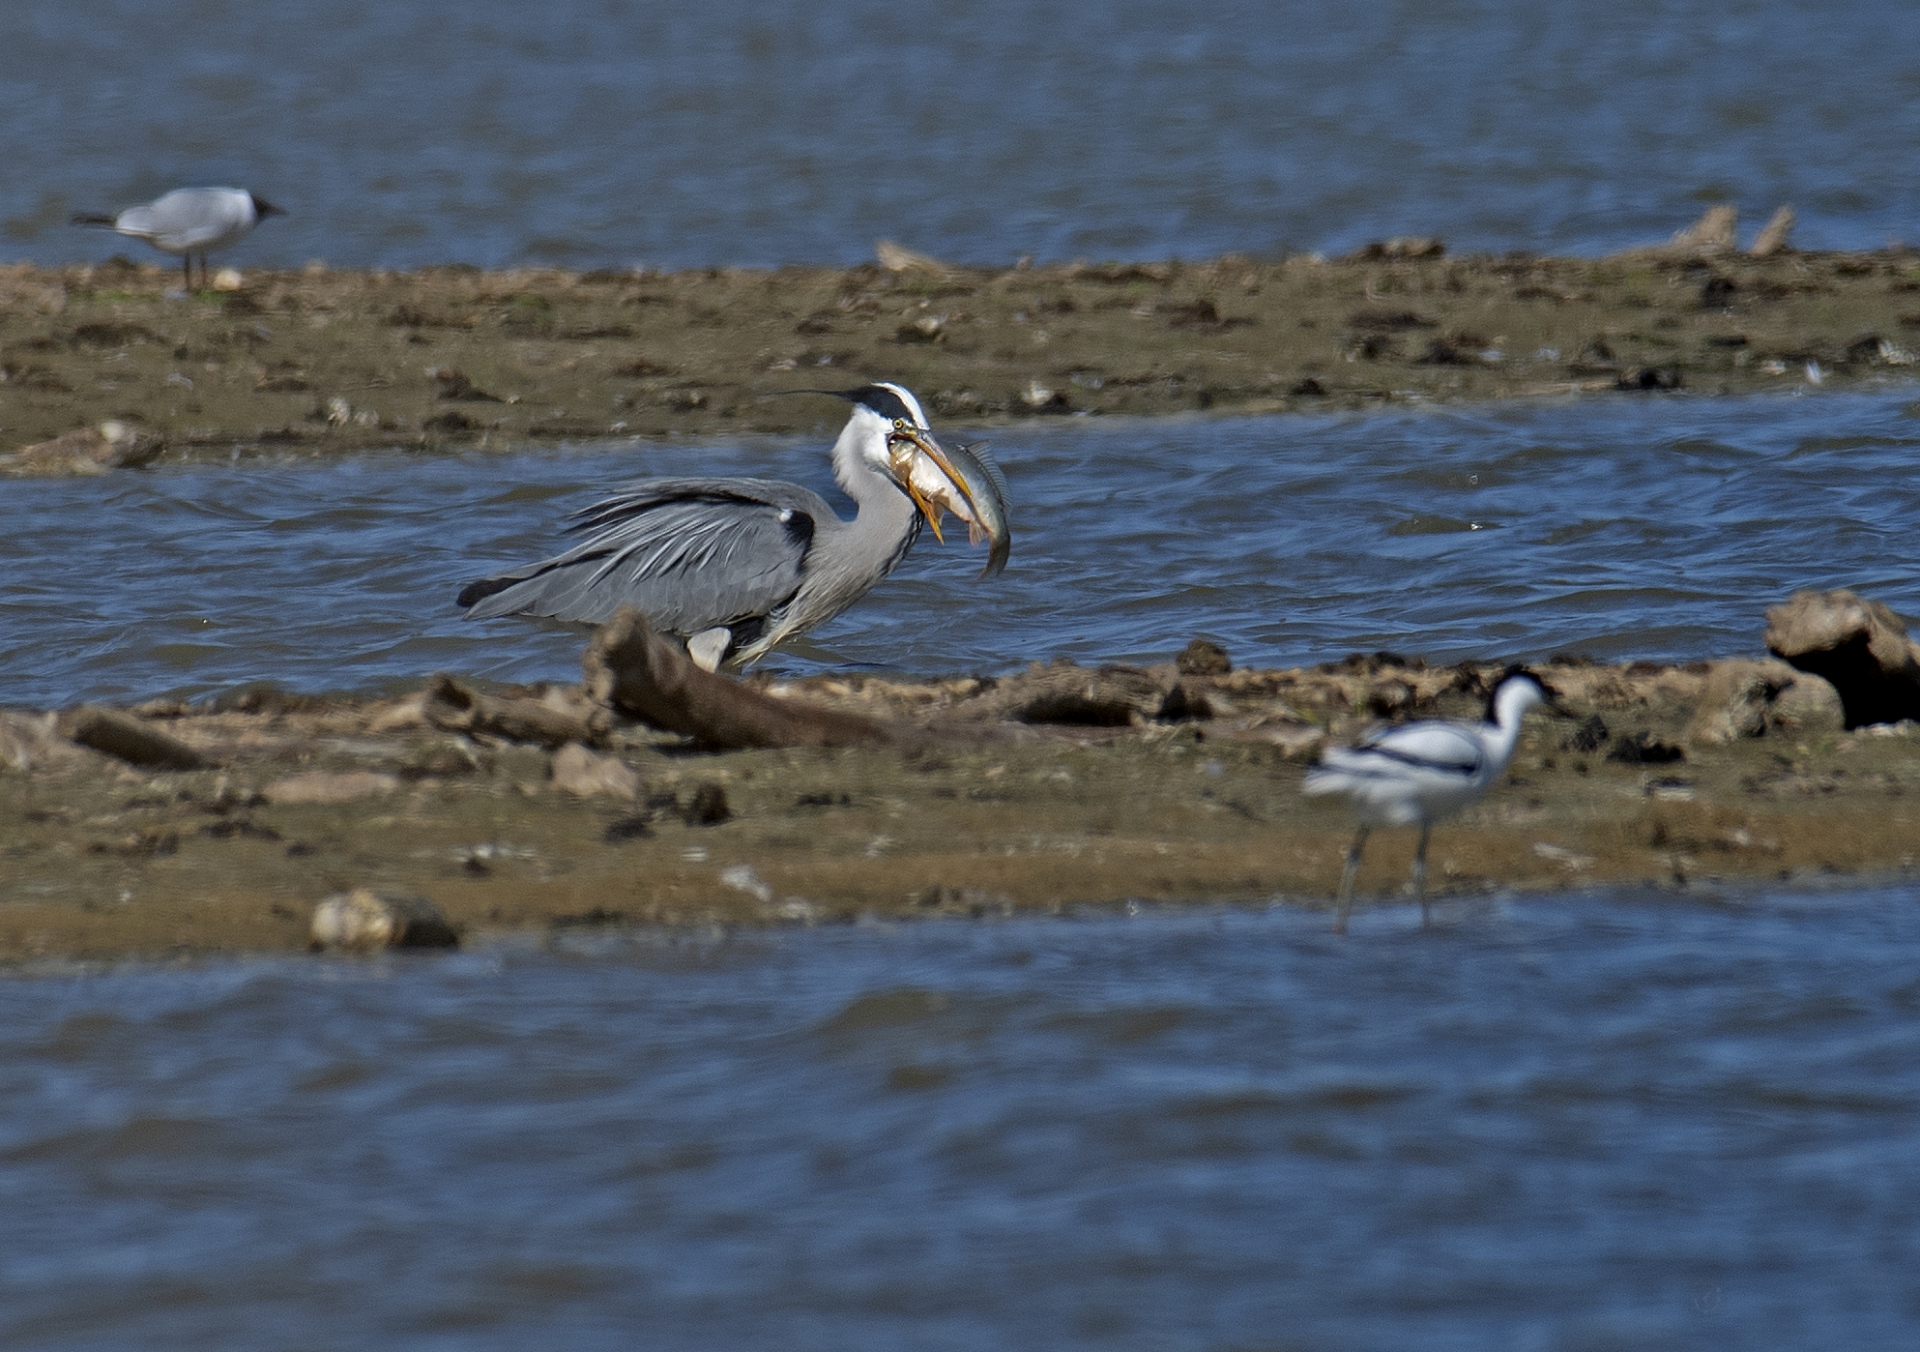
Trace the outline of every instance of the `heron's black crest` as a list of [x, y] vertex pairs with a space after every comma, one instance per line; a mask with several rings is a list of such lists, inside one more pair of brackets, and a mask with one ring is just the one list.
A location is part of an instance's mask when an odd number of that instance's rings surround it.
[[874, 384], [839, 393], [841, 397], [865, 407], [889, 421], [903, 420], [913, 427], [924, 426], [923, 417], [894, 390], [886, 386]]

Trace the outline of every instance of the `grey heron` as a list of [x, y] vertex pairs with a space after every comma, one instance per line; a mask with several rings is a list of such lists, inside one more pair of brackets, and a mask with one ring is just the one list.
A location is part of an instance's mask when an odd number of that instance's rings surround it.
[[695, 662], [708, 670], [754, 662], [779, 643], [839, 615], [890, 573], [915, 542], [924, 516], [939, 534], [939, 510], [951, 510], [993, 537], [989, 572], [1006, 558], [1006, 504], [997, 473], [977, 450], [954, 459], [934, 439], [916, 396], [896, 383], [877, 383], [846, 391], [794, 391], [843, 397], [854, 407], [831, 452], [835, 478], [858, 510], [843, 521], [819, 495], [796, 484], [762, 479], [682, 478], [642, 480], [574, 514], [571, 529], [591, 536], [555, 558], [466, 585], [455, 598], [472, 620], [519, 614], [590, 624], [605, 623], [621, 604], [633, 604], [658, 631], [681, 638]]
[[176, 189], [149, 203], [125, 209], [113, 216], [84, 214], [73, 216], [72, 224], [106, 226], [120, 234], [144, 240], [164, 252], [182, 256], [187, 290], [192, 289], [192, 259], [200, 255], [203, 282], [207, 273], [207, 254], [231, 246], [246, 237], [262, 218], [287, 213], [246, 190], [216, 187]]
[[1486, 721], [1425, 720], [1383, 729], [1351, 747], [1329, 747], [1302, 784], [1306, 795], [1343, 794], [1351, 801], [1361, 825], [1348, 851], [1339, 888], [1335, 933], [1345, 931], [1361, 852], [1372, 827], [1419, 825], [1421, 831], [1413, 866], [1413, 888], [1426, 922], [1425, 856], [1433, 823], [1481, 797], [1506, 768], [1517, 746], [1524, 714], [1538, 704], [1555, 704], [1553, 694], [1533, 672], [1517, 668], [1507, 672], [1490, 693]]

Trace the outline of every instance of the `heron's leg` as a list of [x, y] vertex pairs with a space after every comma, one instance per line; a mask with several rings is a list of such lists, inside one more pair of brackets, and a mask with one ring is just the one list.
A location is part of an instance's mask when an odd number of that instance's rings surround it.
[[691, 636], [687, 641], [688, 654], [698, 667], [709, 672], [716, 671], [724, 658], [732, 637], [730, 629], [724, 626], [716, 626]]
[[1369, 833], [1369, 827], [1363, 824], [1359, 829], [1347, 853], [1337, 896], [1338, 905], [1333, 932], [1339, 934], [1345, 933], [1351, 908], [1353, 888], [1363, 847]]
[[1421, 907], [1423, 928], [1430, 924], [1430, 909], [1425, 893], [1426, 865], [1426, 855], [1432, 823], [1423, 821], [1413, 864], [1413, 891]]

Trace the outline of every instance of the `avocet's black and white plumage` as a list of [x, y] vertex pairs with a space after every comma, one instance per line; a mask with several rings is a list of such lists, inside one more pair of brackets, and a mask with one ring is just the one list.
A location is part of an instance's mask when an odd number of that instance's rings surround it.
[[932, 465], [951, 482], [954, 497], [989, 509], [975, 513], [982, 521], [1006, 522], [997, 476], [966, 475], [934, 440], [919, 401], [900, 384], [880, 383], [834, 394], [853, 403], [852, 414], [831, 451], [835, 478], [858, 509], [851, 520], [842, 520], [818, 494], [796, 484], [758, 479], [682, 478], [641, 481], [575, 514], [571, 529], [593, 534], [568, 552], [529, 567], [469, 584], [456, 597], [472, 620], [520, 613], [588, 624], [604, 623], [622, 604], [634, 604], [656, 630], [682, 638], [694, 660], [707, 669], [755, 661], [780, 642], [839, 615], [890, 573], [918, 537], [923, 511], [937, 522], [912, 483]]
[[1360, 819], [1360, 828], [1348, 852], [1340, 884], [1335, 932], [1344, 932], [1351, 907], [1353, 887], [1363, 846], [1371, 829], [1382, 826], [1420, 826], [1420, 836], [1413, 865], [1413, 887], [1426, 921], [1425, 859], [1432, 823], [1457, 811], [1484, 794], [1508, 766], [1518, 742], [1524, 713], [1537, 705], [1553, 701], [1552, 692], [1530, 671], [1514, 668], [1499, 681], [1489, 696], [1487, 721], [1425, 720], [1379, 730], [1352, 747], [1330, 747], [1304, 780], [1303, 791], [1309, 795], [1344, 794]]
[[207, 255], [240, 242], [264, 217], [287, 213], [246, 190], [216, 187], [176, 189], [149, 203], [129, 208], [113, 216], [84, 214], [73, 217], [73, 224], [107, 226], [119, 234], [143, 240], [164, 252], [182, 256], [187, 289], [192, 288], [192, 259], [200, 256], [203, 281], [207, 271]]

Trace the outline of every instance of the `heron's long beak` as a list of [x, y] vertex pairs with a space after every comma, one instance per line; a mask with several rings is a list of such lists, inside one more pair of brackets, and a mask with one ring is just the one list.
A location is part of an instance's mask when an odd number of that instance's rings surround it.
[[935, 464], [960, 493], [975, 516], [979, 515], [978, 503], [966, 478], [953, 464], [945, 452], [931, 436], [916, 429], [902, 429], [892, 433], [889, 438], [889, 450], [894, 453], [894, 477], [925, 517], [938, 540], [945, 543], [941, 527], [942, 508], [927, 498], [911, 479], [911, 456], [897, 453], [903, 445], [917, 448]]

